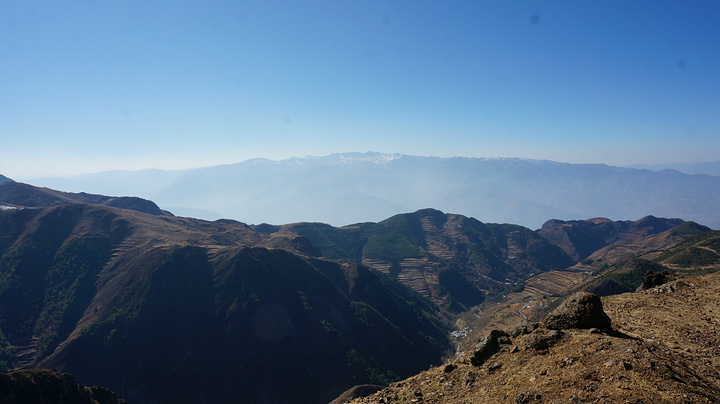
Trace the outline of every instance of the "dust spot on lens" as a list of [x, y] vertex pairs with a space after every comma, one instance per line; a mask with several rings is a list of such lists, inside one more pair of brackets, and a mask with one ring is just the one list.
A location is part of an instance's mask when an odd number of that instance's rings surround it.
[[255, 315], [252, 322], [252, 326], [253, 334], [259, 339], [273, 343], [278, 341], [290, 333], [290, 318], [284, 309], [278, 305], [262, 306]]
[[540, 22], [540, 16], [538, 11], [536, 11], [531, 15], [530, 20], [531, 24], [536, 25], [538, 25]]

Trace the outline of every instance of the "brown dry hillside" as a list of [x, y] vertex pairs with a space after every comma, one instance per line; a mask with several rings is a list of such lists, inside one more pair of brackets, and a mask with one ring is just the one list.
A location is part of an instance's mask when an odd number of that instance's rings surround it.
[[561, 337], [545, 350], [536, 350], [531, 347], [537, 331], [531, 334], [512, 337], [509, 344], [501, 345], [501, 351], [490, 357], [480, 366], [473, 366], [464, 354], [445, 366], [432, 368], [404, 381], [398, 382], [371, 396], [355, 400], [354, 403], [449, 403], [559, 403], [582, 402], [615, 403], [715, 403], [720, 395], [720, 303], [717, 299], [720, 288], [720, 273], [707, 275], [689, 276], [649, 290], [612, 296], [603, 299], [604, 310], [612, 320], [614, 331], [603, 333], [598, 330], [570, 329], [561, 331]]

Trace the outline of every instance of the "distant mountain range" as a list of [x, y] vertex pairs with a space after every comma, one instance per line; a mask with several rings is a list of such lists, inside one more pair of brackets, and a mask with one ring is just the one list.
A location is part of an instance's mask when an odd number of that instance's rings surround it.
[[137, 171], [116, 171], [65, 178], [39, 178], [31, 181], [35, 185], [76, 192], [84, 191], [109, 195], [134, 195], [150, 199], [178, 215], [209, 219], [228, 218], [254, 224], [267, 223], [275, 224], [311, 221], [340, 225], [381, 220], [395, 214], [430, 207], [474, 217], [484, 222], [519, 224], [536, 230], [549, 218], [568, 220], [602, 217], [618, 220], [634, 219], [648, 215], [683, 218], [720, 229], [720, 176], [692, 175], [670, 170], [658, 171], [593, 164], [573, 164], [523, 159], [445, 158], [373, 153], [348, 153], [317, 157], [295, 158], [279, 161], [257, 159], [235, 164], [176, 171], [147, 170]]
[[674, 170], [688, 174], [704, 174], [714, 176], [720, 176], [720, 161], [716, 162], [686, 163], [654, 164], [656, 165], [648, 164], [637, 164], [628, 166], [632, 168], [645, 169], [656, 171], [671, 169], [669, 170]]

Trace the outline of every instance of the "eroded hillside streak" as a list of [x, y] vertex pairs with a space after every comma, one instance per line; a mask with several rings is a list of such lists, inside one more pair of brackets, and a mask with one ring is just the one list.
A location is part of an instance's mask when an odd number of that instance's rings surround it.
[[37, 347], [37, 342], [39, 338], [37, 336], [33, 336], [26, 339], [22, 340], [15, 346], [16, 352], [16, 366], [14, 370], [26, 369], [30, 368], [35, 361], [35, 356], [38, 350]]

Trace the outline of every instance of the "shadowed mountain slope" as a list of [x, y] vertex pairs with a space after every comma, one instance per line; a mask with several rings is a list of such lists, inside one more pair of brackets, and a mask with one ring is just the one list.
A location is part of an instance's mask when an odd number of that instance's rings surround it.
[[315, 258], [317, 251], [304, 237], [293, 234], [284, 235], [256, 233], [242, 223], [226, 220], [213, 222], [154, 215], [109, 206], [67, 203], [48, 208], [0, 210], [0, 328], [10, 344], [16, 355], [9, 367], [48, 367], [72, 373], [84, 383], [104, 385], [133, 402], [260, 402], [264, 400], [309, 403], [326, 401], [358, 383], [385, 383], [410, 375], [438, 361], [450, 349], [446, 326], [436, 318], [437, 307], [364, 266]]

